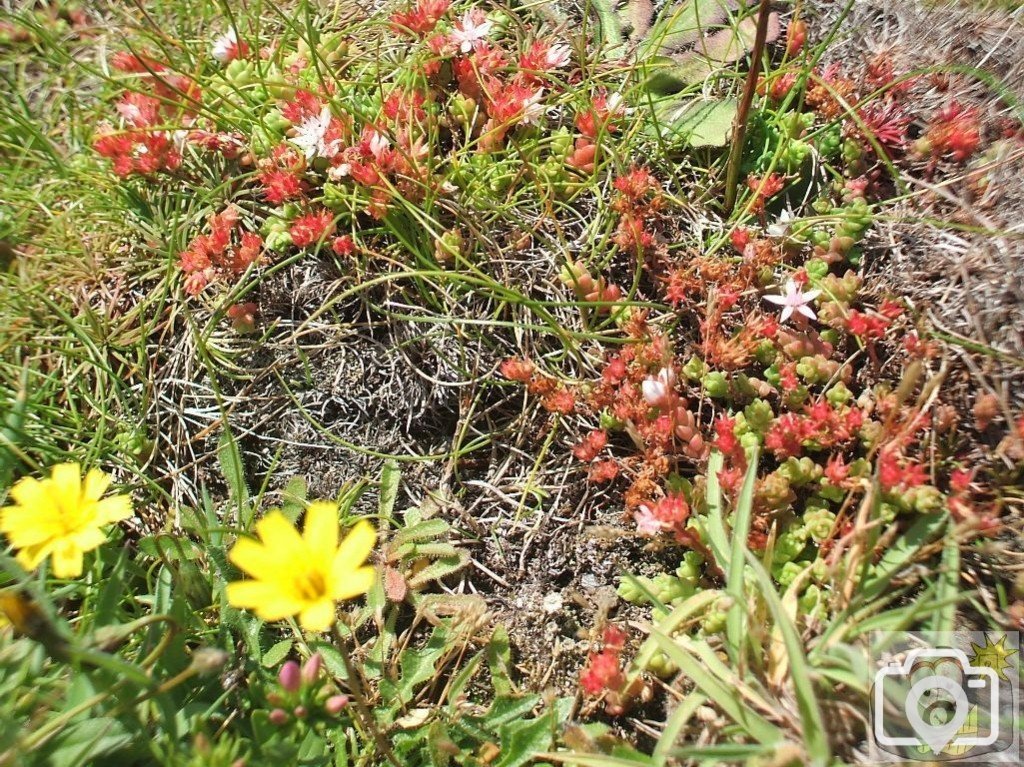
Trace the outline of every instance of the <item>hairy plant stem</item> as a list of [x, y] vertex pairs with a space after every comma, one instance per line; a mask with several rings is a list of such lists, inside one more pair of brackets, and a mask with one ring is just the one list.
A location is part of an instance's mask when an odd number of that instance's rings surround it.
[[759, 6], [755, 40], [752, 50], [750, 68], [746, 79], [741, 102], [734, 121], [732, 143], [727, 168], [724, 208], [726, 216], [732, 213], [736, 197], [738, 180], [749, 114], [756, 88], [766, 41], [770, 9], [769, 0], [761, 0]]
[[332, 626], [332, 633], [336, 645], [345, 667], [348, 688], [352, 696], [359, 717], [365, 730], [371, 734], [378, 749], [394, 767], [402, 767], [376, 722], [368, 707], [360, 678], [357, 673], [348, 651], [348, 642], [341, 634], [335, 622]]

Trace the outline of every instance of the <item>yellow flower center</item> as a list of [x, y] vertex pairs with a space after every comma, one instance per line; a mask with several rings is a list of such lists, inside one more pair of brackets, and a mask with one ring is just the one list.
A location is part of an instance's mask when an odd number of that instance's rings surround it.
[[96, 525], [96, 503], [81, 499], [76, 499], [77, 503], [72, 504], [70, 508], [64, 503], [62, 498], [58, 498], [57, 505], [59, 512], [57, 521], [63, 536], [72, 536], [88, 528]]
[[326, 596], [326, 581], [323, 573], [313, 568], [297, 574], [293, 581], [294, 588], [301, 599], [312, 602], [318, 601], [322, 599]]

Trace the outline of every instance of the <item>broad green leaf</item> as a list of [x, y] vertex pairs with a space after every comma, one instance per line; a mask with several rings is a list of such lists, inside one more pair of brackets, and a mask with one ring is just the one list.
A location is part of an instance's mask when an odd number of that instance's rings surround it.
[[728, 17], [728, 5], [726, 0], [684, 0], [684, 2], [668, 6], [659, 16], [639, 50], [640, 59], [645, 58], [657, 51], [668, 52], [681, 49], [694, 44], [698, 41], [703, 31], [714, 25], [723, 23]]
[[244, 467], [240, 452], [237, 443], [229, 431], [225, 429], [221, 436], [218, 446], [217, 454], [220, 467], [229, 491], [230, 498], [236, 507], [240, 526], [247, 531], [251, 528], [253, 511], [250, 502], [249, 493], [245, 478]]
[[501, 726], [499, 732], [501, 751], [494, 767], [520, 767], [550, 746], [555, 728], [554, 712], [549, 710], [546, 714], [534, 719], [512, 721]]
[[909, 529], [890, 544], [878, 562], [871, 567], [860, 586], [858, 596], [861, 601], [869, 601], [879, 596], [886, 590], [893, 579], [917, 558], [922, 548], [939, 538], [947, 527], [948, 513], [922, 515]]
[[738, 108], [738, 101], [728, 98], [719, 100], [698, 98], [679, 99], [669, 98], [656, 103], [650, 129], [656, 131], [662, 140], [672, 145], [696, 147], [722, 147], [727, 144]]
[[381, 520], [391, 520], [401, 481], [401, 471], [397, 463], [393, 460], [388, 460], [381, 471], [378, 510]]
[[487, 660], [491, 675], [492, 687], [497, 698], [509, 695], [513, 692], [510, 676], [511, 668], [511, 653], [509, 637], [505, 628], [499, 624], [494, 630], [486, 648]]
[[282, 500], [280, 508], [281, 513], [292, 523], [296, 523], [306, 507], [307, 497], [307, 486], [304, 477], [297, 476], [290, 478], [282, 492]]
[[[45, 763], [49, 767], [80, 767], [87, 764], [92, 764], [96, 759], [131, 749], [135, 738], [120, 721], [107, 717], [94, 717], [74, 722], [65, 727], [61, 732], [45, 749], [47, 756]], [[126, 756], [126, 764], [135, 761]]]
[[293, 639], [289, 638], [280, 641], [271, 646], [264, 654], [261, 662], [264, 667], [269, 668], [275, 667], [283, 661], [291, 651], [293, 643]]

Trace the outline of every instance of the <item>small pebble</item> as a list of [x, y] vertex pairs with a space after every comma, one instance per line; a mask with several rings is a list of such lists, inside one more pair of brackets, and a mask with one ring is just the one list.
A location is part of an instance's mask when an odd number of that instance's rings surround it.
[[562, 610], [564, 605], [564, 601], [562, 595], [558, 592], [551, 592], [544, 597], [542, 601], [542, 608], [545, 613], [551, 614], [556, 613]]

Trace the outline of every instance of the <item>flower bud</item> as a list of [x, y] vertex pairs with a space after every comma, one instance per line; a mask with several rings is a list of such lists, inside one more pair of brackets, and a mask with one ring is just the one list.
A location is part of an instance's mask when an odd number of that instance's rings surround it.
[[271, 723], [277, 726], [281, 726], [287, 723], [288, 719], [288, 715], [287, 712], [279, 708], [275, 708], [269, 713], [268, 718]]
[[278, 679], [281, 686], [286, 692], [293, 693], [298, 691], [301, 685], [300, 670], [297, 662], [289, 660], [280, 668]]
[[325, 711], [331, 715], [338, 715], [348, 704], [348, 696], [341, 694], [332, 696], [325, 701], [324, 706]]
[[314, 652], [302, 667], [301, 678], [303, 683], [312, 685], [318, 679], [323, 663], [322, 655], [318, 652]]
[[298, 719], [304, 719], [308, 714], [308, 710], [305, 706], [299, 705], [293, 709], [294, 716]]

